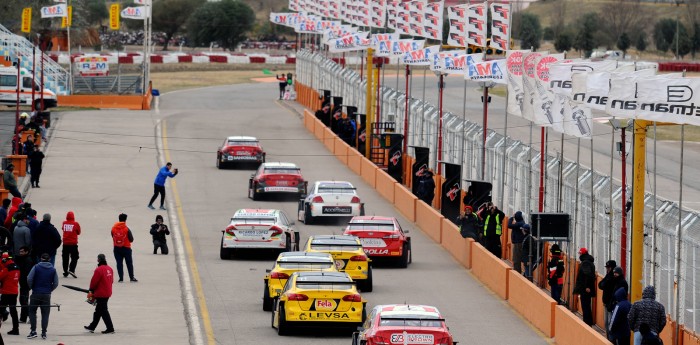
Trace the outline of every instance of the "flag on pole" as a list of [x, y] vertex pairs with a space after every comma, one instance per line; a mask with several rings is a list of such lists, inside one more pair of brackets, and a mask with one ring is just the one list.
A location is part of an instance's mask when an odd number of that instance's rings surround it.
[[425, 9], [427, 6], [427, 0], [417, 0], [409, 2], [409, 15], [408, 20], [410, 35], [414, 36], [418, 36], [425, 37], [426, 35], [424, 30], [424, 26], [423, 22], [425, 13]]
[[432, 46], [417, 50], [410, 51], [404, 54], [402, 58], [403, 63], [409, 65], [430, 66], [433, 61], [435, 55], [439, 53], [440, 49], [440, 45]]
[[110, 8], [109, 12], [110, 16], [109, 21], [109, 26], [110, 30], [119, 30], [120, 26], [120, 4], [116, 3], [111, 5], [110, 4]]
[[372, 42], [372, 46], [375, 50], [375, 56], [388, 56], [392, 54], [391, 45], [393, 41], [399, 40], [399, 33], [393, 33], [391, 34], [373, 34], [371, 37]]
[[423, 22], [423, 27], [425, 34], [424, 36], [429, 39], [437, 40], [442, 41], [443, 18], [444, 6], [444, 1], [442, 0], [436, 2], [428, 3], [425, 8]]
[[466, 47], [467, 45], [466, 41], [467, 31], [467, 17], [468, 5], [458, 5], [449, 7], [448, 8], [449, 33], [447, 40], [447, 45]]
[[28, 7], [23, 9], [22, 13], [21, 24], [21, 32], [27, 33], [31, 32], [32, 9], [33, 8], [29, 7]]
[[58, 5], [50, 6], [41, 8], [41, 18], [50, 18], [63, 17], [67, 16], [67, 5], [65, 4], [60, 4]]
[[563, 59], [565, 54], [549, 54], [547, 55], [541, 55], [535, 59], [534, 78], [530, 81], [534, 81], [534, 86], [535, 94], [532, 99], [533, 101], [533, 118], [536, 125], [543, 126], [551, 127], [553, 122], [552, 110], [553, 96], [552, 92], [548, 90], [549, 72], [549, 65]]
[[418, 50], [423, 48], [425, 40], [404, 39], [400, 39], [391, 42], [391, 49], [392, 55], [402, 55], [408, 52]]
[[68, 6], [67, 9], [67, 16], [62, 18], [62, 22], [61, 27], [64, 28], [72, 26], [72, 6]]
[[490, 6], [492, 16], [491, 35], [491, 39], [490, 46], [496, 49], [504, 51], [510, 49], [510, 36], [511, 32], [510, 21], [511, 16], [509, 4], [492, 3]]
[[507, 113], [518, 116], [522, 116], [522, 110], [524, 99], [523, 72], [523, 64], [524, 56], [530, 52], [529, 50], [508, 50], [506, 53], [506, 61], [508, 84], [507, 82], [508, 98], [508, 103]]
[[[508, 79], [507, 76], [507, 64], [506, 59], [498, 59], [500, 60], [480, 61], [476, 62], [472, 65], [469, 66], [468, 72], [465, 76], [465, 79], [480, 82], [492, 82], [500, 84], [507, 84]], [[471, 54], [476, 55], [482, 56], [482, 54]]]
[[486, 3], [482, 3], [468, 6], [467, 17], [467, 27], [466, 25], [467, 35], [466, 39], [468, 44], [484, 47], [486, 46], [487, 28], [486, 29], [487, 21], [487, 14]]
[[146, 7], [144, 6], [139, 6], [137, 7], [128, 7], [124, 8], [121, 12], [121, 17], [127, 19], [145, 20], [147, 16], [146, 13]]

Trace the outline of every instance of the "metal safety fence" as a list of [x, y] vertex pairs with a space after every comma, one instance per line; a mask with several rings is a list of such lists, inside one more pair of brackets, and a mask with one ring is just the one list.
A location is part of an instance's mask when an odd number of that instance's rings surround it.
[[[679, 209], [677, 202], [659, 198], [647, 193], [645, 197], [644, 228], [645, 228], [643, 285], [656, 285], [658, 300], [665, 305], [671, 315], [677, 307], [681, 311], [678, 320], [687, 329], [697, 332], [700, 328], [700, 318], [695, 316], [700, 310], [698, 255], [700, 251], [700, 213]], [[557, 211], [570, 214], [572, 219], [570, 241], [565, 247], [569, 253], [575, 252], [575, 248], [586, 247], [598, 257], [598, 272], [605, 275], [603, 262], [611, 258], [620, 263], [620, 232], [622, 216], [621, 197], [622, 186], [608, 176], [556, 155], [547, 155], [546, 160], [546, 205], [561, 205]], [[537, 191], [539, 184], [541, 153], [526, 144], [489, 130], [486, 139], [486, 167], [483, 179], [493, 183], [493, 196], [504, 195], [502, 209], [507, 215], [521, 209], [528, 220], [530, 211], [537, 209]], [[314, 89], [331, 90], [333, 96], [343, 96], [343, 104], [365, 109], [366, 80], [350, 67], [344, 67], [319, 53], [300, 51], [296, 63], [297, 81]], [[477, 179], [480, 174], [483, 142], [481, 125], [449, 112], [443, 112], [443, 161], [462, 165], [463, 179]], [[439, 113], [435, 105], [411, 97], [409, 101], [408, 146], [430, 147], [430, 166], [436, 167], [437, 136]], [[403, 133], [406, 118], [405, 93], [382, 85], [379, 98], [384, 121], [395, 121], [397, 133]], [[676, 248], [679, 218], [682, 226], [680, 278], [676, 286]], [[674, 296], [676, 287], [680, 289], [680, 299], [676, 305]], [[629, 235], [627, 248], [632, 248]], [[657, 221], [655, 229], [653, 219], [655, 213]]]

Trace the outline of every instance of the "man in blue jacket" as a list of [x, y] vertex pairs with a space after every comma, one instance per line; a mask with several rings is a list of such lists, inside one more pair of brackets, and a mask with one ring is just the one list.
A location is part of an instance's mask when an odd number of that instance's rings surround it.
[[168, 162], [166, 165], [161, 168], [155, 178], [154, 185], [154, 193], [148, 205], [148, 208], [155, 209], [152, 204], [156, 199], [159, 193], [161, 197], [160, 202], [160, 210], [167, 210], [164, 206], [165, 192], [165, 182], [168, 177], [173, 178], [178, 174], [178, 169], [176, 168], [171, 172], [172, 163]]
[[42, 339], [46, 339], [46, 335], [49, 319], [51, 299], [51, 294], [58, 286], [58, 276], [56, 270], [50, 262], [51, 256], [46, 252], [41, 255], [41, 262], [34, 266], [31, 270], [27, 278], [28, 284], [32, 292], [30, 299], [29, 315], [30, 323], [30, 332], [27, 339], [37, 338], [36, 325], [36, 320], [37, 308], [40, 308], [42, 317], [42, 331], [41, 335]]
[[630, 345], [630, 334], [631, 330], [628, 321], [628, 315], [632, 305], [627, 299], [627, 291], [623, 286], [614, 292], [614, 298], [617, 303], [613, 310], [610, 322], [609, 330], [609, 339], [616, 345]]

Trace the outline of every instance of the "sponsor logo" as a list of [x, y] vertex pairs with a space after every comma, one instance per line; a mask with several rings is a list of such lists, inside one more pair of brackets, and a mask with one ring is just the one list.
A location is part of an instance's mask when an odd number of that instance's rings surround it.
[[690, 100], [693, 96], [693, 90], [689, 86], [683, 85], [668, 85], [667, 88], [667, 102], [686, 102]]
[[523, 75], [523, 52], [517, 51], [509, 55], [506, 62], [508, 70], [508, 72], [514, 75], [519, 76]]
[[450, 14], [454, 14], [456, 16], [460, 18], [464, 18], [465, 17], [466, 9], [465, 7], [457, 6], [451, 6], [453, 7], [448, 7], [448, 9], [450, 12]]
[[543, 81], [549, 81], [549, 70], [550, 70], [549, 66], [550, 64], [558, 61], [555, 56], [545, 56], [537, 63], [536, 68], [537, 78]]
[[346, 206], [336, 206], [332, 207], [328, 206], [323, 206], [322, 209], [322, 213], [327, 214], [351, 214], [352, 212], [352, 207]]
[[497, 28], [503, 35], [507, 35], [508, 33], [508, 24], [509, 23], [498, 20], [493, 20], [492, 23], [493, 23], [493, 27]]
[[523, 65], [524, 71], [523, 71], [528, 77], [533, 78], [535, 77], [535, 63], [536, 59], [542, 54], [536, 53], [532, 53], [527, 55], [523, 61]]
[[503, 19], [508, 19], [509, 12], [509, 8], [504, 6], [496, 5], [494, 4], [493, 6], [493, 10], [494, 12], [499, 14]]
[[611, 102], [611, 108], [628, 111], [642, 110], [657, 113], [664, 113], [672, 115], [700, 116], [700, 105], [696, 105], [693, 103], [686, 105], [676, 105], [664, 103], [641, 103], [637, 101], [613, 100]]
[[396, 151], [390, 159], [390, 161], [392, 164], [392, 165], [396, 166], [401, 158], [401, 151]]
[[345, 320], [350, 319], [349, 313], [329, 312], [303, 312], [299, 314], [299, 320], [303, 321], [324, 320], [330, 319], [333, 320]]
[[343, 260], [335, 260], [335, 264], [336, 268], [340, 271], [341, 270], [345, 267], [345, 261]]
[[428, 34], [430, 38], [439, 39], [440, 39], [438, 30], [428, 27], [426, 27], [425, 30], [427, 34]]
[[364, 249], [365, 253], [368, 255], [388, 255], [389, 253], [388, 249], [382, 249], [366, 248], [368, 249]]
[[472, 25], [476, 30], [481, 31], [485, 30], [483, 29], [484, 21], [477, 18], [470, 17], [468, 21], [468, 24]]
[[500, 37], [493, 36], [492, 39], [493, 47], [494, 47], [500, 50], [507, 50], [508, 46], [508, 44], [507, 40]]
[[487, 79], [491, 80], [496, 79], [502, 80], [504, 78], [504, 74], [496, 62], [486, 62], [484, 63], [480, 63], [470, 66], [470, 71], [469, 75], [472, 80]]
[[423, 164], [417, 171], [415, 175], [418, 176], [422, 176], [424, 172], [427, 168], [427, 165], [425, 164]]
[[466, 65], [466, 58], [465, 54], [460, 56], [455, 56], [457, 57], [449, 56], [444, 56], [443, 58], [444, 62], [444, 66], [446, 70], [464, 70], [464, 69]]
[[428, 13], [426, 14], [425, 15], [425, 19], [427, 20], [433, 25], [437, 26], [439, 23], [439, 17], [433, 14]]
[[391, 334], [390, 341], [393, 344], [434, 344], [434, 336], [431, 334], [426, 334], [394, 333], [396, 334]]
[[315, 302], [315, 309], [319, 311], [334, 311], [336, 307], [337, 306], [335, 301], [334, 300], [326, 299], [316, 299]]
[[423, 34], [423, 28], [421, 25], [415, 24], [410, 24], [411, 29], [415, 32], [417, 36], [422, 36]]
[[482, 36], [475, 32], [469, 32], [468, 35], [469, 39], [470, 39], [475, 42], [476, 42], [476, 45], [483, 46], [485, 45], [483, 36]]
[[451, 189], [446, 193], [446, 196], [452, 201], [454, 201], [459, 193], [459, 189], [460, 187], [459, 183], [455, 183]]
[[460, 20], [452, 19], [450, 21], [450, 26], [461, 32], [464, 32], [465, 30], [465, 23], [461, 22]]

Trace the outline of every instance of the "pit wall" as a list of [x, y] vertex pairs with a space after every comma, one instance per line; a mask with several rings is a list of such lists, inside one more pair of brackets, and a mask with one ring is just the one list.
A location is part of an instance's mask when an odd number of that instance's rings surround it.
[[[428, 205], [416, 198], [410, 191], [410, 173], [403, 174], [408, 177], [406, 186], [395, 181], [353, 148], [344, 143], [318, 120], [310, 110], [304, 110], [303, 121], [308, 131], [313, 134], [344, 164], [374, 188], [404, 216], [430, 238], [438, 244], [458, 262], [472, 273], [481, 283], [510, 304], [520, 315], [547, 337], [552, 338], [557, 344], [576, 345], [611, 344], [599, 331], [586, 325], [579, 316], [563, 306], [559, 306], [550, 296], [549, 291], [540, 288], [512, 269], [510, 258], [511, 249], [510, 234], [506, 226], [508, 220], [504, 219], [502, 240], [503, 256], [507, 261], [501, 260], [492, 255], [480, 244], [471, 239], [462, 238], [456, 225], [444, 217], [434, 207], [439, 205]], [[681, 328], [681, 336], [676, 344], [673, 334], [674, 324], [670, 319], [661, 336], [665, 344], [692, 345], [700, 345], [700, 337], [694, 333]], [[580, 307], [577, 299], [571, 292], [578, 266], [576, 260], [567, 260], [564, 289], [562, 298], [571, 301], [572, 309], [579, 311]], [[321, 104], [318, 91], [296, 82], [297, 101], [308, 109], [319, 109]], [[602, 292], [598, 291], [597, 298], [593, 304], [594, 318], [598, 327], [604, 329], [604, 308], [601, 300]], [[543, 264], [535, 271], [533, 279], [541, 286], [546, 286], [546, 273]], [[404, 172], [410, 172], [412, 157], [404, 156]], [[545, 243], [543, 262], [548, 262], [548, 247]], [[436, 185], [440, 185], [442, 177], [436, 176]]]

